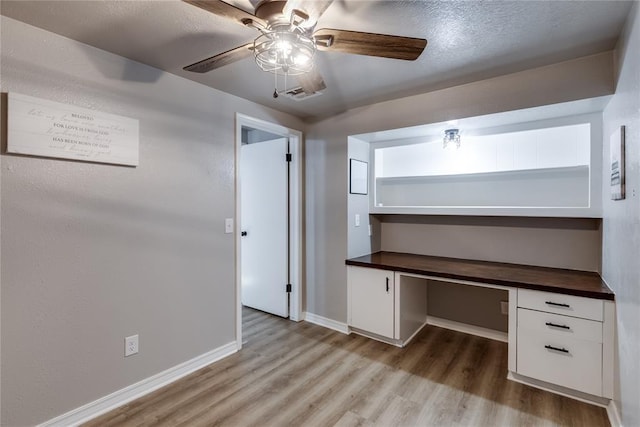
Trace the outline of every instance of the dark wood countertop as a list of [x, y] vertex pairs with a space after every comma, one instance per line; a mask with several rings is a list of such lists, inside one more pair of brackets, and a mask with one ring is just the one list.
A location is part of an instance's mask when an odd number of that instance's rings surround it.
[[379, 252], [346, 260], [347, 265], [357, 266], [397, 271], [422, 275], [426, 275], [446, 279], [453, 279], [559, 293], [608, 300], [614, 300], [614, 294], [605, 284], [598, 273], [582, 271], [493, 262], [440, 257], [404, 253], [386, 252]]

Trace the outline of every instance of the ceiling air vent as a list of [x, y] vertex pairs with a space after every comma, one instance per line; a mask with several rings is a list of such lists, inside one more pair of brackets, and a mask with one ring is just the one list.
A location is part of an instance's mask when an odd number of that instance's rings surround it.
[[302, 87], [293, 87], [295, 88], [286, 89], [283, 94], [297, 101], [317, 96], [322, 94], [321, 90], [310, 94], [309, 93], [305, 93]]

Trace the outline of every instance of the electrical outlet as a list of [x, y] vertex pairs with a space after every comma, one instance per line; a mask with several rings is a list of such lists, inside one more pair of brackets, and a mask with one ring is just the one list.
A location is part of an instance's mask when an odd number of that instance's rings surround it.
[[355, 227], [360, 227], [360, 214], [355, 214]]
[[509, 311], [509, 305], [508, 301], [500, 301], [501, 313], [501, 314], [506, 315], [508, 315]]
[[136, 333], [136, 335], [130, 336], [125, 338], [125, 357], [127, 357], [138, 353], [139, 349], [139, 337]]
[[370, 223], [368, 226], [368, 235], [371, 236], [373, 235], [372, 225]]

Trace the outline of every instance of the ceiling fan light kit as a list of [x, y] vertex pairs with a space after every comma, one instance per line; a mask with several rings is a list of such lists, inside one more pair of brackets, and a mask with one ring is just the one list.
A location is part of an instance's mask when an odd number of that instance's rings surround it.
[[288, 30], [277, 30], [265, 32], [254, 40], [254, 54], [257, 65], [264, 71], [289, 75], [297, 75], [309, 72], [313, 66], [313, 57], [316, 51], [316, 45], [313, 39], [297, 32]]
[[[416, 60], [428, 44], [425, 39], [335, 29], [322, 29], [314, 31], [317, 21], [334, 0], [263, 0], [256, 6], [254, 15], [221, 0], [182, 0], [185, 2], [222, 17], [232, 20], [241, 25], [257, 29], [261, 34], [252, 42], [184, 67], [186, 71], [204, 73], [245, 58], [253, 53], [256, 62], [260, 69], [277, 75], [290, 76], [298, 76], [300, 87], [307, 96], [327, 88], [321, 76], [314, 67], [314, 57], [317, 50], [338, 52], [405, 60]], [[312, 74], [311, 78], [301, 78], [306, 74]], [[277, 86], [273, 98], [278, 96]]]

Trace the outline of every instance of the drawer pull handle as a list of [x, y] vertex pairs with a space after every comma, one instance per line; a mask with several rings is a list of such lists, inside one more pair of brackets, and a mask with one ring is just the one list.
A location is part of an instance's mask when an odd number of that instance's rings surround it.
[[389, 279], [387, 276], [386, 281], [386, 292], [389, 293]]
[[549, 305], [561, 307], [570, 308], [570, 305], [568, 304], [561, 303], [557, 303], [550, 301], [546, 301], [545, 303]]
[[545, 348], [551, 350], [553, 350], [565, 353], [569, 353], [569, 351], [564, 348], [560, 348], [549, 345], [545, 345]]
[[548, 326], [553, 327], [565, 329], [569, 330], [571, 329], [570, 327], [565, 325], [561, 325], [549, 322], [544, 323]]

